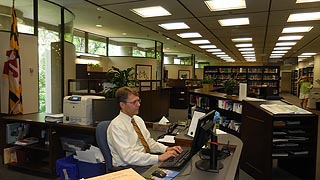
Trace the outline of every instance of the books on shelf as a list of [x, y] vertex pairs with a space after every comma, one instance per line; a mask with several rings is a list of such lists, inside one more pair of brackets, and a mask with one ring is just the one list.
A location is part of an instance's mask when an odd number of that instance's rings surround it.
[[3, 149], [3, 163], [6, 164], [13, 163], [17, 163], [18, 159], [17, 161], [17, 155], [16, 150], [22, 147], [14, 146], [12, 147], [11, 147]]
[[39, 139], [35, 137], [30, 137], [26, 138], [19, 140], [16, 141], [15, 144], [18, 145], [24, 146], [36, 143], [40, 142], [39, 141]]

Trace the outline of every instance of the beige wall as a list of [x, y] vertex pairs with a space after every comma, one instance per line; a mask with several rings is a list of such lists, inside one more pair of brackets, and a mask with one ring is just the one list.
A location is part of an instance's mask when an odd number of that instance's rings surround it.
[[152, 67], [152, 78], [150, 79], [155, 80], [156, 78], [157, 59], [138, 58], [130, 57], [104, 57], [106, 58], [102, 58], [107, 61], [107, 67], [103, 69], [106, 71], [112, 67], [113, 66], [114, 66], [122, 70], [131, 67], [136, 68], [136, 64], [149, 65], [153, 66]]
[[195, 70], [195, 74], [198, 80], [199, 79], [203, 79], [204, 69], [202, 68], [196, 68]]
[[[21, 68], [22, 93], [23, 101], [23, 106], [24, 114], [38, 112], [38, 52], [38, 40], [36, 36], [20, 34], [19, 39], [20, 46]], [[6, 55], [5, 57], [6, 52], [9, 48], [9, 38], [10, 34], [6, 32], [0, 32], [0, 37], [1, 41], [0, 46], [0, 64], [1, 68], [0, 72], [2, 73], [3, 69], [3, 65], [6, 60]], [[8, 84], [6, 84], [4, 79], [1, 74], [0, 82], [1, 90], [0, 88], [1, 98], [1, 113], [8, 113], [8, 107], [7, 109], [8, 103], [4, 100], [8, 99], [8, 90], [4, 90], [3, 88], [8, 88]]]
[[165, 65], [165, 69], [168, 70], [168, 78], [171, 79], [178, 79], [178, 74], [179, 70], [188, 70], [190, 71], [190, 75], [189, 79], [192, 79], [193, 77], [193, 66], [181, 65]]

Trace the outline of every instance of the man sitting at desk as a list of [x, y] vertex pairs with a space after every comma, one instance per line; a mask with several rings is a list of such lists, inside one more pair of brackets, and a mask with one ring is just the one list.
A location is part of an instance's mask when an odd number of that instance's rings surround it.
[[[107, 138], [111, 153], [113, 162], [113, 166], [117, 167], [120, 166], [146, 166], [155, 164], [160, 161], [164, 161], [171, 157], [175, 157], [182, 152], [182, 148], [179, 146], [169, 147], [157, 142], [150, 137], [150, 133], [147, 129], [142, 118], [138, 116], [141, 100], [137, 91], [134, 89], [127, 87], [122, 87], [117, 90], [116, 94], [116, 98], [120, 106], [120, 111], [119, 115], [112, 120], [107, 130]], [[152, 154], [150, 153], [163, 153], [159, 155]]]

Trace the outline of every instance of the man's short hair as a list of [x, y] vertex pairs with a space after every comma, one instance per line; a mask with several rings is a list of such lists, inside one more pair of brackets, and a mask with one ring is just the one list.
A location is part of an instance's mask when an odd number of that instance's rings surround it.
[[136, 96], [140, 96], [139, 95], [138, 91], [134, 88], [126, 87], [122, 87], [118, 89], [115, 94], [116, 99], [118, 103], [121, 102], [127, 102], [128, 96], [130, 94], [132, 94]]

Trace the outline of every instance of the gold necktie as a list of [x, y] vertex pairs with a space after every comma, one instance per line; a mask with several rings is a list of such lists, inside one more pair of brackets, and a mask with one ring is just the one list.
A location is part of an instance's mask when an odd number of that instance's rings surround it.
[[138, 136], [141, 141], [142, 145], [143, 145], [146, 152], [149, 153], [150, 153], [150, 149], [149, 146], [146, 141], [142, 134], [140, 129], [136, 123], [132, 117], [131, 122]]

